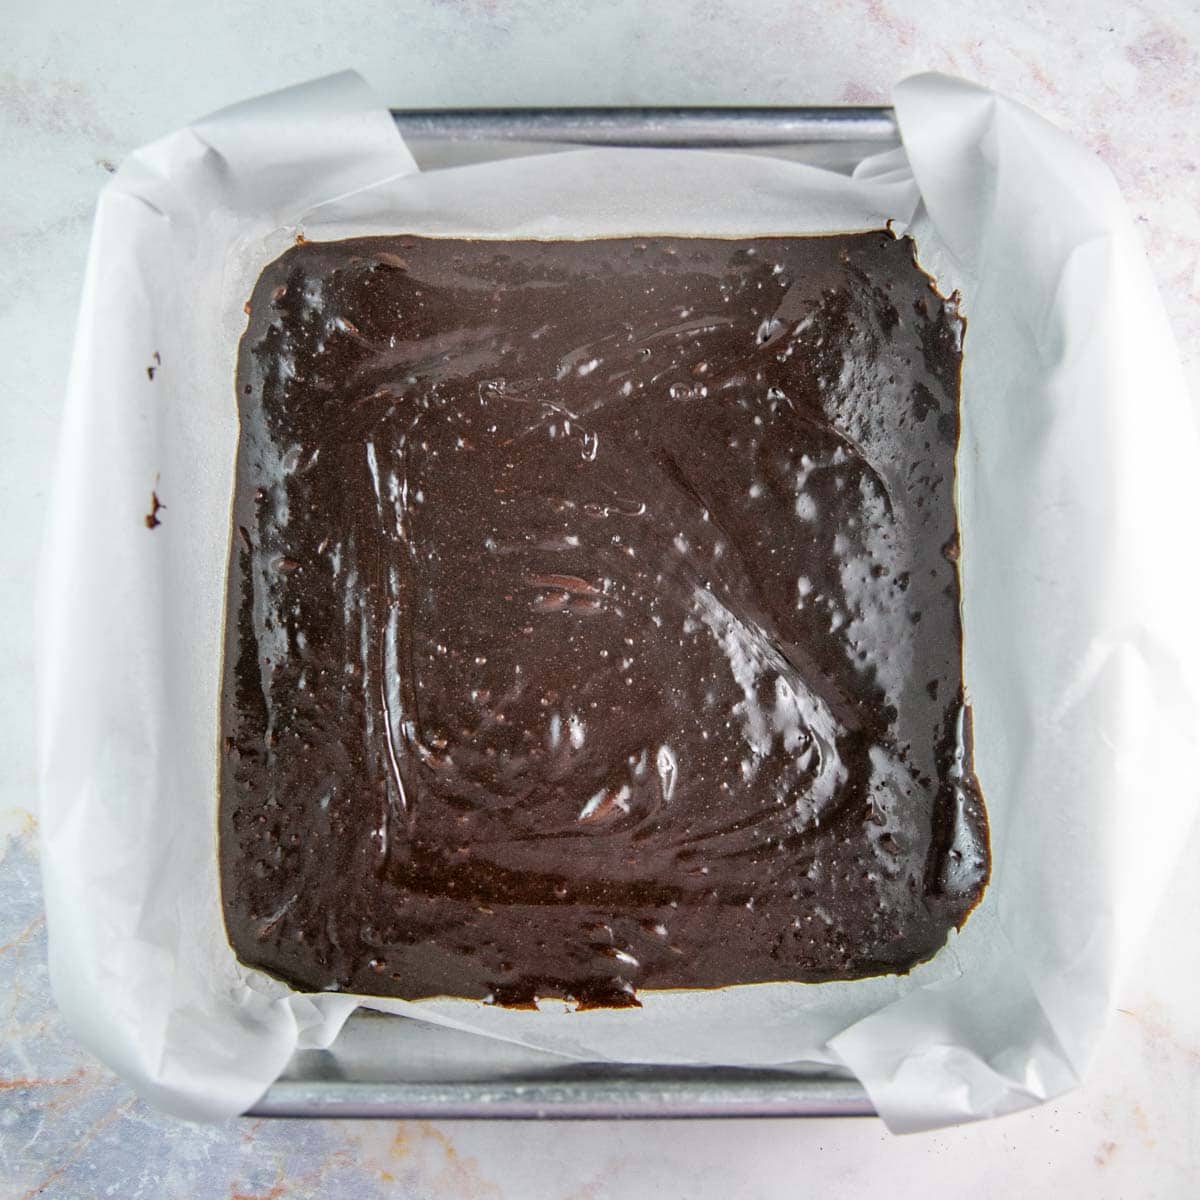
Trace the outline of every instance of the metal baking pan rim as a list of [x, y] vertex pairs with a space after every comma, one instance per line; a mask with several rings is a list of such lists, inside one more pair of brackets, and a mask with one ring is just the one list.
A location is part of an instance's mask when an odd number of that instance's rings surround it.
[[407, 140], [420, 141], [556, 143], [574, 145], [641, 146], [689, 148], [760, 147], [847, 142], [897, 142], [898, 129], [892, 108], [878, 106], [734, 108], [696, 107], [649, 108], [623, 107], [602, 108], [390, 110], [398, 129]]
[[623, 1077], [560, 1084], [524, 1083], [391, 1084], [375, 1082], [282, 1080], [272, 1086], [246, 1116], [278, 1118], [581, 1120], [608, 1119], [701, 1119], [875, 1116], [875, 1111], [858, 1081], [822, 1077], [789, 1081], [723, 1080], [716, 1071], [693, 1083], [646, 1074], [636, 1080]]

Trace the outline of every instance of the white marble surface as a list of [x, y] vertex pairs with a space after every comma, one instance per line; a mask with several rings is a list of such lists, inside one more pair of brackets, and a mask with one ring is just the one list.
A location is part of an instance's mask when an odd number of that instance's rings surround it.
[[[0, 576], [0, 1079], [0, 1197], [242, 1197], [504, 1197], [918, 1195], [1135, 1197], [1200, 1195], [1200, 945], [1193, 915], [1200, 910], [1200, 832], [1195, 832], [1085, 1087], [1056, 1104], [985, 1125], [894, 1140], [874, 1120], [656, 1124], [272, 1123], [241, 1121], [219, 1128], [190, 1127], [155, 1114], [71, 1041], [48, 999], [38, 878], [30, 695], [32, 579], [92, 208], [106, 171], [133, 147], [231, 100], [345, 66], [356, 66], [397, 106], [492, 104], [873, 102], [884, 100], [892, 80], [923, 67], [960, 73], [1012, 93], [1062, 124], [1110, 163], [1141, 228], [1183, 351], [1194, 396], [1200, 393], [1200, 12], [1195, 0], [1060, 0], [1052, 6], [1008, 0], [852, 0], [809, 7], [791, 0], [590, 0], [367, 0], [154, 5], [143, 0], [45, 0], [6, 7], [0, 61], [0, 511], [5, 550]], [[1181, 747], [1181, 778], [1192, 756]]]

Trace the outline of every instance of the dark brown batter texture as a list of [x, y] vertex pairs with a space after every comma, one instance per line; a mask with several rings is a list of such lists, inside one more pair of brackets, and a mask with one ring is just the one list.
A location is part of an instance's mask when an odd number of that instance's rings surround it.
[[986, 817], [974, 777], [962, 683], [954, 480], [962, 322], [915, 265], [911, 243], [881, 232], [837, 237], [512, 243], [388, 237], [296, 246], [266, 268], [253, 294], [238, 369], [240, 417], [222, 716], [221, 865], [226, 926], [237, 956], [298, 986], [418, 998], [442, 994], [516, 1004], [562, 995], [589, 1006], [635, 1004], [635, 990], [784, 980], [823, 981], [905, 970], [934, 953], [980, 898], [989, 870]]

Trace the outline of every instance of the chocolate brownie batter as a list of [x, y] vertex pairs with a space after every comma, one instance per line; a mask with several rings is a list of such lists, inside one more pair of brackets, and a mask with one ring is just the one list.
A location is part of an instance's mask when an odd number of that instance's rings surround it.
[[587, 1005], [632, 1005], [641, 989], [844, 979], [905, 970], [933, 954], [978, 901], [989, 874], [987, 823], [971, 763], [970, 716], [963, 697], [954, 479], [962, 322], [914, 264], [912, 243], [878, 232], [834, 237], [727, 240], [657, 238], [545, 243], [375, 238], [295, 246], [266, 269], [253, 294], [237, 372], [240, 416], [222, 716], [221, 867], [226, 926], [237, 956], [298, 986], [417, 998], [445, 994], [519, 1005], [556, 995]]

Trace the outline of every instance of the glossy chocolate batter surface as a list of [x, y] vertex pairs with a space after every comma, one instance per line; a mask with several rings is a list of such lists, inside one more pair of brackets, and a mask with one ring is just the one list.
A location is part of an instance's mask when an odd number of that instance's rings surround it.
[[841, 237], [504, 243], [389, 237], [295, 246], [265, 270], [250, 302], [237, 379], [240, 416], [222, 715], [221, 866], [226, 927], [239, 958], [301, 987], [418, 998], [443, 994], [517, 1004], [558, 995], [589, 1005], [635, 1004], [636, 990], [784, 980], [823, 981], [905, 970], [934, 953], [979, 899], [989, 872], [986, 818], [973, 771], [962, 684], [954, 479], [962, 322], [914, 264], [911, 243], [874, 233]]

